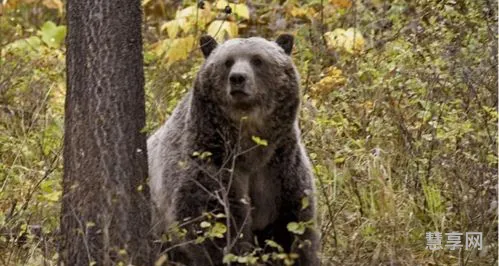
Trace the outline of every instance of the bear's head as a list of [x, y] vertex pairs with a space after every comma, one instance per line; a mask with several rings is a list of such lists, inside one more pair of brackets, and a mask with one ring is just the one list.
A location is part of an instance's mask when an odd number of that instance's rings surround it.
[[264, 118], [272, 115], [279, 111], [286, 112], [293, 120], [299, 104], [299, 76], [290, 56], [293, 45], [293, 35], [283, 34], [278, 37], [276, 41], [270, 41], [257, 37], [242, 39], [233, 39], [219, 44], [210, 36], [203, 36], [200, 40], [200, 48], [206, 60], [200, 71], [196, 80], [195, 92], [204, 97], [218, 108], [228, 117], [233, 120], [239, 120], [244, 116]]

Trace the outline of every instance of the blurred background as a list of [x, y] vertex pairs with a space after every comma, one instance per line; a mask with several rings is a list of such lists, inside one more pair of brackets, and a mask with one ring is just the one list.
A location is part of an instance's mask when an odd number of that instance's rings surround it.
[[[314, 166], [318, 198], [318, 217], [322, 238], [322, 260], [324, 265], [497, 265], [497, 166], [497, 87], [497, 0], [392, 0], [309, 0], [195, 1], [143, 0], [144, 20], [143, 28], [146, 83], [147, 132], [153, 131], [166, 120], [178, 101], [190, 88], [203, 59], [198, 47], [198, 38], [207, 32], [221, 41], [229, 38], [257, 36], [273, 39], [283, 32], [295, 34], [293, 57], [301, 75], [302, 99], [300, 122], [305, 143]], [[62, 173], [62, 148], [65, 87], [65, 0], [2, 0], [0, 6], [0, 265], [56, 265]], [[464, 247], [456, 250], [446, 248], [446, 233], [460, 232], [465, 246], [465, 232], [482, 232], [483, 242], [481, 250]], [[431, 251], [426, 232], [442, 232], [442, 249]]]

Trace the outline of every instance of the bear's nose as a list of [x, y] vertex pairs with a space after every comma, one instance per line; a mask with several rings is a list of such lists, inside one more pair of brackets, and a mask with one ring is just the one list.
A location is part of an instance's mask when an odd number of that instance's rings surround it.
[[246, 79], [246, 75], [242, 73], [231, 73], [229, 77], [229, 82], [230, 80], [231, 85], [241, 85], [245, 83]]

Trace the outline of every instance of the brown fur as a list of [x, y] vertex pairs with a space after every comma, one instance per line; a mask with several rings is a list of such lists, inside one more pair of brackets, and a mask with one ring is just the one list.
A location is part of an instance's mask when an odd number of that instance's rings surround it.
[[[293, 235], [285, 229], [288, 223], [314, 221], [315, 207], [313, 178], [310, 163], [300, 139], [300, 132], [297, 125], [297, 113], [299, 106], [299, 76], [289, 55], [293, 39], [289, 34], [278, 38], [277, 43], [260, 38], [234, 39], [219, 45], [210, 37], [202, 37], [200, 47], [207, 58], [196, 79], [194, 89], [187, 94], [163, 127], [150, 137], [148, 141], [150, 182], [152, 197], [155, 203], [155, 220], [158, 233], [164, 233], [176, 221], [181, 223], [188, 219], [195, 219], [208, 212], [215, 213], [225, 212], [219, 197], [227, 191], [231, 219], [230, 234], [235, 243], [230, 252], [241, 255], [258, 245], [265, 250], [265, 239], [273, 239], [287, 251], [301, 255], [294, 265], [318, 266], [318, 238], [314, 228], [310, 228], [302, 235]], [[226, 246], [226, 239], [212, 238], [198, 244], [183, 245], [170, 253], [173, 261], [190, 266], [213, 265], [222, 265], [223, 251], [220, 247]], [[188, 224], [189, 233], [185, 241], [197, 237], [196, 230], [200, 230], [199, 221]], [[251, 139], [256, 136], [267, 141], [268, 146], [259, 146]], [[208, 159], [192, 156], [195, 152], [210, 152]], [[303, 209], [301, 203], [303, 197], [309, 197], [309, 206]], [[278, 261], [272, 265], [280, 265]]]

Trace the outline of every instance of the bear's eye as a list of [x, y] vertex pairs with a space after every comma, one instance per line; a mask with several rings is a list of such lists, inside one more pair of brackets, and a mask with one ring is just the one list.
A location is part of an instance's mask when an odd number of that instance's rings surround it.
[[263, 62], [261, 58], [259, 57], [254, 57], [251, 59], [251, 63], [255, 66], [259, 66], [263, 64]]
[[224, 62], [226, 63], [224, 63], [227, 68], [231, 67], [234, 63], [234, 60], [230, 58], [231, 59], [228, 59]]

